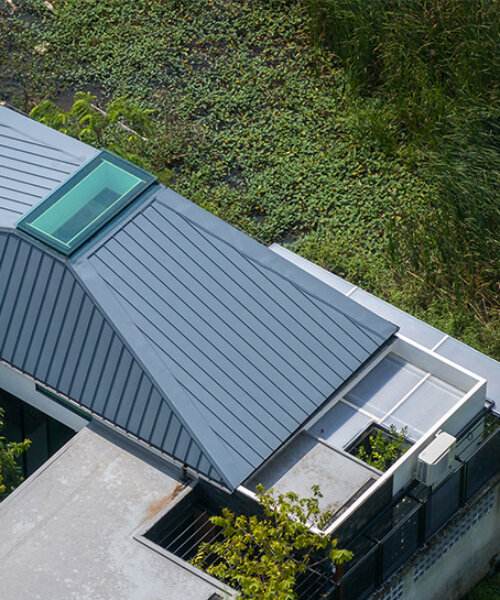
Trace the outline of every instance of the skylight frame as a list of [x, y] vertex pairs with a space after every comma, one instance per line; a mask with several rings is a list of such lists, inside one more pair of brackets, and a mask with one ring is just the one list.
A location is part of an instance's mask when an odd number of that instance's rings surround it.
[[[17, 228], [66, 256], [70, 256], [107, 224], [156, 181], [156, 177], [143, 169], [106, 150], [101, 150], [86, 162], [16, 222]], [[50, 231], [43, 223], [54, 219], [59, 230], [73, 218], [77, 218], [77, 214], [91, 207], [92, 200], [98, 204], [99, 191], [99, 168], [106, 177], [106, 169], [110, 172], [112, 183], [119, 188], [102, 188], [103, 193], [106, 189], [119, 197], [109, 201], [109, 205], [103, 206], [99, 213], [91, 217], [88, 222], [83, 221], [83, 226], [73, 232], [73, 236], [68, 240], [56, 235], [54, 230]], [[51, 216], [57, 210], [67, 214], [67, 219], [57, 219], [57, 212]], [[85, 186], [90, 187], [89, 197], [85, 198]], [[74, 205], [76, 201], [81, 201], [76, 210]], [[124, 173], [120, 180], [120, 171]], [[92, 187], [98, 190], [93, 192]]]

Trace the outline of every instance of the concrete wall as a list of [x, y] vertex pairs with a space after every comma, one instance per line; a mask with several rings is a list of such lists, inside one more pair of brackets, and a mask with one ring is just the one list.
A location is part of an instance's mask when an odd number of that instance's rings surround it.
[[369, 600], [460, 600], [490, 569], [500, 557], [500, 475], [492, 483], [482, 489], [470, 503], [466, 506], [440, 531], [385, 584], [371, 596]]

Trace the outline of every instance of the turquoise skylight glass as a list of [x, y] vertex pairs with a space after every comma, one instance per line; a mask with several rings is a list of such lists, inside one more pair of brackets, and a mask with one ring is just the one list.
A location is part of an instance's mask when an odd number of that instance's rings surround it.
[[18, 221], [17, 227], [27, 233], [66, 255], [70, 255], [155, 181], [154, 176], [125, 160], [107, 151], [103, 150], [79, 169]]

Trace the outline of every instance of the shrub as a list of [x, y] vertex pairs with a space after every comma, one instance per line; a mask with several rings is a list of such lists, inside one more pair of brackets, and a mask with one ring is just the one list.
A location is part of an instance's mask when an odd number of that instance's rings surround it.
[[[31, 443], [28, 439], [20, 443], [8, 442], [5, 437], [0, 436], [0, 501], [12, 492], [22, 481], [22, 476], [21, 469], [16, 459], [25, 451], [28, 449]], [[0, 432], [3, 428], [3, 419], [4, 411], [0, 407]]]
[[238, 588], [241, 600], [292, 600], [297, 597], [294, 591], [297, 576], [305, 572], [308, 566], [313, 566], [314, 556], [320, 552], [326, 556], [323, 560], [339, 565], [352, 558], [352, 552], [336, 548], [336, 541], [325, 535], [311, 531], [311, 526], [323, 529], [331, 515], [320, 512], [318, 500], [322, 496], [318, 486], [312, 486], [313, 497], [301, 499], [294, 493], [289, 492], [275, 496], [272, 490], [266, 491], [259, 485], [256, 492], [264, 517], [237, 515], [224, 508], [221, 516], [210, 517], [211, 522], [221, 528], [221, 541], [202, 545], [193, 563], [215, 576]]
[[378, 429], [374, 435], [370, 435], [367, 442], [361, 444], [356, 455], [361, 460], [381, 471], [387, 470], [408, 448], [408, 443], [406, 439], [407, 426], [403, 428], [398, 432], [395, 426], [391, 424], [390, 433], [386, 433]]

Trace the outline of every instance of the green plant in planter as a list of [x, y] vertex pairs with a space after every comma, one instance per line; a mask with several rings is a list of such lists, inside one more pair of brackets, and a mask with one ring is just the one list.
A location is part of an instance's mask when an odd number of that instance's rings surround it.
[[356, 456], [368, 464], [382, 471], [384, 471], [390, 467], [408, 448], [406, 437], [407, 427], [403, 427], [399, 432], [394, 425], [390, 425], [390, 433], [385, 433], [378, 429], [375, 434], [369, 436], [367, 444], [361, 445]]
[[[260, 484], [257, 488], [257, 498], [262, 510], [262, 516], [237, 515], [224, 507], [222, 515], [210, 517], [210, 522], [220, 528], [220, 541], [201, 545], [192, 563], [214, 576], [237, 588], [240, 600], [293, 600], [297, 597], [294, 589], [298, 575], [305, 573], [307, 568], [329, 561], [331, 565], [339, 565], [351, 559], [353, 555], [350, 551], [337, 548], [337, 540], [320, 532], [326, 525], [331, 515], [320, 510], [318, 501], [321, 495], [318, 485], [312, 487], [313, 496], [309, 498], [300, 498], [293, 492], [275, 495], [272, 489], [267, 491]], [[325, 557], [318, 561], [317, 555]]]

